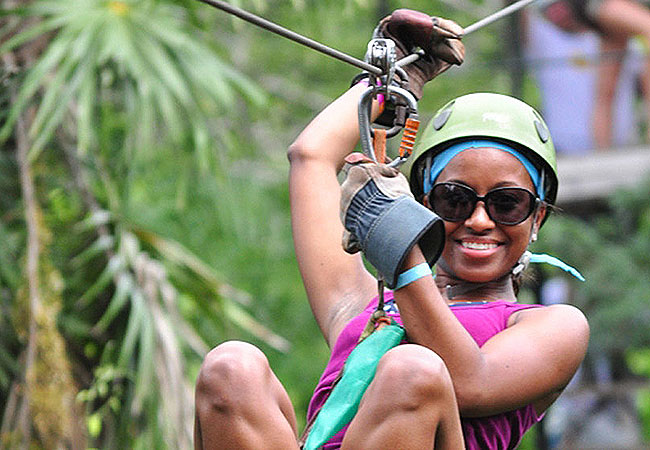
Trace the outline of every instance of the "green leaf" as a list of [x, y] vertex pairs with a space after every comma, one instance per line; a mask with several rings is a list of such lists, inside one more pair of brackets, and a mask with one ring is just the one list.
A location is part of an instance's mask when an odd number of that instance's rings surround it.
[[9, 39], [0, 46], [0, 54], [4, 54], [16, 49], [28, 42], [58, 28], [64, 24], [65, 20], [57, 17], [41, 21], [20, 32]]
[[642, 348], [640, 349], [629, 349], [626, 353], [626, 360], [630, 370], [636, 374], [641, 376], [650, 377], [650, 348]]
[[125, 263], [121, 255], [117, 254], [110, 258], [107, 265], [98, 278], [86, 291], [78, 300], [78, 305], [81, 307], [86, 307], [102, 292], [106, 289], [118, 272], [123, 270]]
[[6, 140], [11, 133], [16, 121], [34, 95], [42, 86], [42, 82], [48, 73], [65, 57], [74, 37], [70, 36], [63, 36], [50, 45], [38, 61], [29, 71], [19, 90], [17, 97], [14, 101], [4, 126], [0, 130], [0, 142]]
[[128, 368], [129, 363], [134, 354], [135, 347], [140, 336], [140, 332], [143, 322], [146, 318], [144, 314], [144, 300], [140, 291], [136, 289], [131, 292], [131, 309], [129, 315], [127, 327], [126, 331], [118, 359], [118, 366], [121, 368]]
[[284, 338], [274, 333], [267, 327], [263, 325], [255, 319], [238, 305], [233, 302], [224, 302], [223, 307], [223, 312], [227, 319], [234, 323], [244, 330], [252, 334], [280, 352], [287, 353], [291, 348], [291, 344]]
[[[86, 76], [86, 72], [93, 69], [92, 63], [88, 60], [82, 60], [76, 72], [68, 82], [58, 99], [57, 107], [52, 111], [49, 118], [35, 137], [35, 141], [29, 151], [28, 156], [32, 162], [38, 155], [46, 144], [47, 144], [56, 128], [60, 125], [64, 115], [67, 112], [81, 82]], [[32, 126], [32, 130], [36, 132], [36, 128]]]
[[96, 99], [98, 92], [96, 88], [97, 79], [95, 70], [88, 70], [85, 77], [81, 82], [78, 95], [78, 105], [76, 117], [77, 119], [77, 148], [80, 156], [87, 156], [90, 149], [97, 141], [95, 129], [94, 113], [97, 108]]
[[107, 251], [114, 248], [115, 240], [113, 236], [102, 235], [97, 239], [91, 245], [78, 255], [71, 260], [71, 264], [76, 268], [80, 268], [88, 263], [93, 259], [99, 256], [106, 256]]
[[116, 289], [107, 309], [95, 326], [95, 329], [100, 332], [104, 332], [124, 307], [134, 288], [134, 283], [133, 279], [129, 273], [124, 272], [118, 275], [117, 280]]
[[135, 231], [139, 237], [144, 241], [149, 243], [167, 259], [174, 264], [179, 264], [187, 267], [210, 284], [217, 293], [223, 285], [219, 275], [208, 265], [203, 262], [200, 258], [177, 241], [166, 239], [154, 233], [140, 229]]
[[87, 417], [87, 427], [90, 437], [94, 438], [98, 438], [101, 432], [102, 428], [102, 420], [100, 412], [96, 412]]
[[138, 363], [135, 375], [135, 384], [134, 403], [138, 405], [143, 402], [148, 395], [152, 387], [155, 386], [154, 366], [155, 346], [155, 334], [153, 322], [154, 318], [149, 309], [144, 304], [142, 310], [143, 317], [140, 330]]
[[0, 280], [4, 281], [8, 284], [9, 288], [13, 290], [17, 289], [20, 282], [20, 273], [18, 267], [14, 250], [9, 244], [11, 240], [5, 227], [1, 222], [0, 225]]
[[[38, 111], [32, 123], [30, 134], [32, 137], [40, 132], [46, 119], [52, 116], [56, 106], [61, 107], [61, 103], [60, 99], [64, 97], [64, 92], [71, 90], [67, 85], [79, 79], [79, 68], [81, 63], [88, 60], [93, 42], [96, 38], [96, 33], [90, 28], [83, 33], [73, 33], [70, 39], [65, 39], [65, 32], [60, 33], [60, 38], [67, 42], [73, 40], [73, 48], [68, 48], [68, 54], [61, 61], [51, 81], [47, 82], [47, 88], [39, 105]], [[56, 41], [50, 45], [56, 45]], [[67, 103], [62, 106], [67, 107]]]

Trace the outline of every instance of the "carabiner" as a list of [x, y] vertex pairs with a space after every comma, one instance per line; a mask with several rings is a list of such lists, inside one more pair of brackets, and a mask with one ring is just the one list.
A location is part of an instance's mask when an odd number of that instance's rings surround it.
[[[417, 102], [414, 96], [408, 91], [402, 88], [388, 85], [390, 86], [382, 86], [382, 91], [386, 97], [385, 101], [389, 101], [392, 97], [396, 97], [406, 102], [408, 109], [408, 117], [405, 131], [400, 148], [400, 155], [388, 165], [392, 167], [398, 167], [403, 164], [411, 153], [415, 137], [419, 124]], [[362, 94], [359, 100], [358, 109], [358, 114], [361, 145], [363, 153], [377, 163], [375, 151], [372, 143], [373, 131], [370, 120], [372, 101], [379, 91], [379, 87], [375, 86], [369, 86]], [[387, 131], [387, 137], [394, 137], [402, 128], [401, 126], [394, 126]]]
[[374, 134], [370, 121], [372, 100], [379, 95], [383, 95], [386, 102], [398, 103], [400, 99], [408, 107], [405, 124], [394, 125], [386, 131], [386, 138], [393, 137], [405, 128], [399, 152], [399, 157], [390, 163], [390, 166], [397, 167], [404, 163], [412, 151], [413, 145], [419, 124], [417, 109], [417, 102], [411, 93], [402, 87], [395, 86], [394, 76], [396, 72], [404, 86], [408, 81], [408, 76], [402, 67], [398, 65], [395, 43], [392, 39], [376, 38], [369, 42], [365, 58], [367, 62], [382, 69], [382, 75], [377, 75], [372, 73], [368, 74], [369, 83], [368, 88], [361, 96], [359, 101], [358, 112], [361, 142], [363, 153], [377, 163], [377, 156], [372, 141]]

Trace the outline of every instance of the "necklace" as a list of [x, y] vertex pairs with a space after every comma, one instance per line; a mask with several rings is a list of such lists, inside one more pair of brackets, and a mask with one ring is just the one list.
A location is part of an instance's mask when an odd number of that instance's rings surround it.
[[456, 302], [448, 304], [449, 307], [464, 306], [474, 306], [483, 305], [491, 302], [487, 301], [466, 301], [464, 302]]

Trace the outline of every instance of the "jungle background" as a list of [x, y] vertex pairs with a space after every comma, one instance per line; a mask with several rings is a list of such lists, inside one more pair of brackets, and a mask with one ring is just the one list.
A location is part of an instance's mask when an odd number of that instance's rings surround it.
[[[358, 70], [192, 0], [3, 0], [0, 18], [0, 427], [0, 448], [137, 448], [187, 449], [192, 447], [193, 387], [202, 358], [210, 348], [228, 339], [244, 339], [262, 347], [287, 390], [303, 423], [308, 401], [329, 353], [308, 308], [293, 252], [289, 215], [286, 148], [313, 116], [347, 87]], [[631, 191], [617, 192], [587, 219], [564, 211], [546, 225], [536, 246], [580, 268], [589, 283], [571, 282], [571, 301], [585, 311], [593, 328], [590, 355], [585, 365], [585, 387], [593, 383], [594, 354], [609, 361], [616, 386], [634, 385], [631, 408], [646, 440], [650, 437], [650, 304], [647, 284], [650, 274], [650, 183]], [[504, 5], [496, 1], [409, 0], [405, 2], [370, 0], [240, 0], [235, 3], [293, 30], [361, 59], [376, 21], [398, 6], [419, 9], [468, 25]], [[465, 38], [468, 60], [428, 85], [419, 109], [424, 120], [453, 96], [479, 90], [514, 94], [535, 105], [540, 102], [535, 80], [509, 62], [518, 39], [507, 19]], [[533, 429], [521, 448], [549, 448], [543, 432]], [[523, 294], [527, 301], [535, 301], [535, 283]], [[564, 275], [551, 271], [536, 274], [541, 279]]]

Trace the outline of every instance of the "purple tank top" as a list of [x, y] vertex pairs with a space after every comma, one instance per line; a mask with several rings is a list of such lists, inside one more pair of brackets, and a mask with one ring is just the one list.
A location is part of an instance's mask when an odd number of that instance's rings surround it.
[[[503, 450], [516, 448], [524, 433], [543, 417], [536, 414], [533, 405], [528, 405], [516, 410], [481, 418], [461, 418], [466, 450]], [[480, 347], [493, 336], [506, 328], [509, 317], [515, 312], [525, 309], [541, 306], [502, 301], [495, 301], [490, 303], [466, 305], [460, 304], [451, 307], [452, 312], [474, 339]], [[324, 404], [332, 389], [332, 385], [350, 353], [356, 345], [359, 337], [371, 314], [377, 306], [377, 297], [368, 304], [363, 312], [348, 323], [338, 338], [332, 351], [330, 359], [316, 387], [308, 408], [307, 417], [308, 423]], [[392, 292], [385, 292], [386, 312], [401, 325], [401, 318], [393, 300]], [[333, 450], [339, 448], [346, 430], [346, 426], [323, 446], [323, 450]]]

